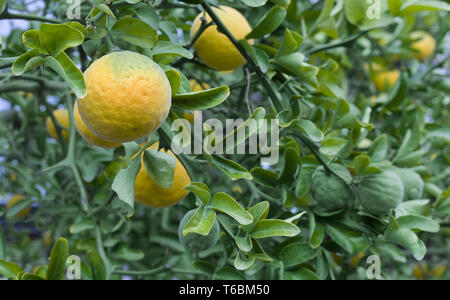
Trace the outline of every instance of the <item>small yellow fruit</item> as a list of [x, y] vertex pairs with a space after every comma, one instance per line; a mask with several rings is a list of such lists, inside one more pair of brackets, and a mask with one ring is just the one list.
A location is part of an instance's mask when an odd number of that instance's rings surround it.
[[78, 104], [77, 105], [77, 101], [74, 106], [74, 115], [75, 125], [79, 133], [90, 145], [97, 146], [105, 148], [115, 148], [121, 146], [121, 144], [112, 142], [106, 141], [98, 137], [86, 126], [79, 113]]
[[356, 268], [361, 260], [363, 257], [364, 259], [365, 253], [363, 252], [357, 255], [352, 257], [350, 262], [349, 265], [352, 268]]
[[429, 57], [434, 51], [436, 46], [436, 42], [434, 38], [428, 33], [424, 31], [415, 31], [410, 34], [410, 38], [416, 41], [412, 43], [411, 47], [415, 52], [414, 57], [420, 60], [423, 60]]
[[[68, 109], [59, 109], [54, 111], [53, 112], [54, 116], [56, 120], [62, 128], [61, 130], [61, 134], [64, 140], [67, 141], [69, 140], [69, 133], [70, 123], [69, 114], [67, 110]], [[46, 122], [46, 124], [47, 130], [51, 137], [55, 138], [53, 139], [58, 139], [58, 137], [55, 125], [52, 121], [50, 117], [47, 117]]]
[[[18, 194], [17, 195], [13, 195], [7, 204], [6, 207], [7, 211], [9, 209], [15, 204], [25, 199], [25, 196]], [[27, 206], [15, 215], [16, 218], [23, 218], [30, 214], [31, 208], [30, 206]]]
[[211, 89], [211, 86], [207, 83], [204, 82], [200, 83], [196, 80], [194, 79], [190, 79], [189, 82], [190, 86], [192, 91], [195, 92], [203, 91], [205, 89]]
[[[202, 33], [193, 46], [201, 60], [208, 66], [213, 69], [220, 71], [227, 71], [235, 69], [245, 64], [246, 60], [240, 53], [226, 35], [219, 32], [216, 25], [211, 25]], [[252, 28], [244, 16], [237, 10], [231, 7], [225, 6], [219, 6], [219, 8], [212, 8], [213, 10], [235, 38], [238, 40], [244, 39], [247, 34], [251, 32]], [[207, 23], [211, 22], [211, 16], [200, 13], [195, 19], [191, 28], [191, 38], [193, 38], [201, 26], [203, 15]]]
[[87, 96], [78, 100], [79, 113], [88, 128], [99, 138], [116, 143], [122, 143], [136, 140], [148, 136], [159, 128], [168, 115], [171, 105], [171, 89], [170, 84], [163, 70], [148, 57], [134, 52], [126, 51], [108, 54], [97, 60], [88, 68], [84, 74], [87, 90]]
[[391, 89], [395, 84], [399, 78], [400, 76], [400, 71], [398, 70], [393, 70], [391, 71], [383, 71], [376, 74], [374, 78], [374, 83], [378, 91], [383, 91]]
[[43, 242], [45, 247], [49, 248], [52, 244], [52, 232], [50, 231], [45, 231], [42, 235]]
[[[159, 208], [172, 206], [179, 202], [187, 195], [188, 191], [183, 188], [191, 182], [190, 178], [181, 162], [177, 158], [172, 187], [166, 188], [162, 188], [156, 184], [147, 172], [143, 162], [135, 182], [135, 200], [141, 204], [151, 207]], [[156, 143], [146, 149], [158, 149], [158, 143]], [[168, 153], [176, 158], [170, 150], [166, 153]]]

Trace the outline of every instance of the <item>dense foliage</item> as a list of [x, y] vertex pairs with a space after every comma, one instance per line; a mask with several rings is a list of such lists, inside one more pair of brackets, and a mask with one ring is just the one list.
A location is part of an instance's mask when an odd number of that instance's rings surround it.
[[[81, 0], [80, 16], [74, 16], [67, 1], [44, 0], [33, 6], [26, 0], [0, 0], [0, 29], [13, 20], [25, 20], [27, 29], [14, 28], [0, 39], [0, 96], [4, 109], [0, 111], [0, 197], [5, 205], [12, 195], [24, 195], [11, 206], [0, 206], [0, 277], [26, 279], [64, 279], [67, 256], [80, 256], [82, 279], [119, 279], [127, 274], [133, 278], [158, 279], [367, 279], [367, 256], [379, 255], [382, 279], [449, 278], [450, 226], [449, 163], [450, 159], [449, 102], [449, 5], [442, 1], [390, 0], [373, 1], [347, 0], [243, 0], [237, 1]], [[142, 54], [159, 64], [171, 83], [173, 107], [164, 123], [151, 137], [110, 149], [90, 146], [75, 130], [72, 111], [75, 100], [86, 96], [83, 72], [95, 61], [106, 54], [126, 50]], [[145, 149], [159, 138], [159, 146], [168, 149], [175, 134], [170, 127], [173, 121], [192, 111], [203, 111], [203, 119], [278, 120], [280, 158], [276, 165], [260, 164], [264, 154], [176, 154], [191, 178], [187, 197], [170, 208], [150, 208], [134, 202], [134, 181], [140, 168], [146, 168], [160, 186], [170, 185], [172, 169], [169, 156]], [[191, 36], [191, 25], [198, 13], [208, 11], [212, 23], [202, 22], [201, 31], [214, 23], [246, 60], [246, 64], [226, 73], [209, 68], [193, 49], [198, 35]], [[245, 16], [254, 30], [238, 41], [214, 12], [217, 5], [233, 6]], [[65, 108], [69, 111], [71, 128], [55, 127], [56, 139], [47, 133], [46, 118], [55, 121], [54, 109]], [[432, 38], [418, 47], [417, 31], [426, 31]], [[204, 126], [204, 135], [221, 142], [209, 126]], [[191, 79], [203, 86], [194, 90]], [[31, 213], [22, 211], [31, 205]]]

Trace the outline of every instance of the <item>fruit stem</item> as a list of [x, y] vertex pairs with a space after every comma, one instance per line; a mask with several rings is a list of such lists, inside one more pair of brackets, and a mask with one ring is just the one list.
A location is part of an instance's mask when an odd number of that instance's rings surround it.
[[211, 18], [216, 25], [221, 33], [225, 34], [247, 61], [251, 70], [257, 73], [261, 80], [264, 87], [267, 91], [269, 95], [269, 99], [273, 110], [277, 113], [282, 110], [281, 102], [278, 97], [264, 73], [261, 70], [250, 55], [246, 51], [244, 48], [236, 39], [226, 27], [207, 2], [206, 0], [201, 3], [201, 5]]

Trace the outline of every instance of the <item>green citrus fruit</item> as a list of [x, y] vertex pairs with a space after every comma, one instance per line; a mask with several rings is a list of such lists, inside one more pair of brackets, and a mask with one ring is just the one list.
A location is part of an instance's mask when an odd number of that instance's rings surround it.
[[312, 176], [312, 184], [311, 188], [313, 197], [319, 206], [324, 209], [329, 211], [336, 210], [346, 207], [353, 199], [353, 194], [349, 184], [352, 179], [351, 175], [347, 169], [343, 166], [338, 164], [333, 164], [329, 167], [342, 178], [338, 178], [335, 174], [327, 174], [323, 166], [318, 167], [314, 172]]
[[196, 209], [187, 212], [181, 221], [179, 225], [178, 232], [179, 239], [183, 246], [189, 249], [196, 251], [200, 251], [208, 249], [214, 246], [217, 242], [219, 238], [220, 232], [220, 228], [216, 218], [214, 222], [213, 226], [208, 234], [209, 235], [204, 236], [199, 234], [194, 233], [190, 233], [183, 237], [183, 232], [184, 228], [193, 216], [195, 213]]
[[422, 198], [424, 186], [424, 182], [419, 174], [410, 169], [402, 168], [396, 168], [396, 172], [399, 176], [403, 183], [404, 189], [404, 200], [413, 200]]
[[362, 177], [358, 187], [358, 196], [359, 200], [366, 211], [374, 215], [382, 215], [388, 213], [390, 209], [395, 208], [402, 200], [404, 196], [404, 189], [402, 181], [398, 175], [393, 171], [388, 170], [380, 173], [373, 174]]

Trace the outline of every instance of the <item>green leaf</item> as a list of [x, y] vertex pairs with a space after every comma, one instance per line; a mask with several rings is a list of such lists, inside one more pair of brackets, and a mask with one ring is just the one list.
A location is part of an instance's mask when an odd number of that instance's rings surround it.
[[397, 221], [400, 228], [412, 229], [417, 230], [429, 232], [438, 232], [440, 228], [439, 224], [434, 221], [430, 218], [424, 216], [416, 215], [406, 215], [398, 218]]
[[235, 259], [234, 263], [234, 267], [238, 270], [247, 270], [252, 267], [255, 261], [255, 256], [250, 254], [242, 253], [244, 252], [239, 251]]
[[235, 236], [234, 239], [239, 249], [240, 250], [244, 252], [250, 252], [253, 247], [252, 239], [251, 239], [250, 235], [247, 234], [243, 236]]
[[[220, 141], [216, 145], [226, 145], [224, 152], [227, 153], [233, 152], [233, 149], [235, 149], [240, 145], [246, 141], [249, 137], [258, 132], [259, 126], [259, 121], [264, 119], [265, 115], [265, 109], [259, 106], [251, 115], [247, 120], [238, 126], [233, 131], [229, 133]], [[231, 143], [227, 143], [227, 139], [233, 142]]]
[[227, 194], [222, 192], [219, 192], [214, 195], [210, 202], [208, 206], [213, 209], [217, 210], [224, 213], [228, 215], [234, 219], [238, 222], [243, 225], [250, 225], [253, 221], [253, 216], [242, 207], [237, 201]]
[[344, 9], [345, 15], [347, 19], [350, 23], [354, 25], [358, 25], [365, 17], [367, 9], [367, 5], [363, 1], [357, 0], [344, 0]]
[[210, 191], [208, 187], [208, 186], [203, 183], [199, 182], [192, 182], [187, 186], [184, 188], [189, 191], [194, 193], [204, 204], [208, 204], [209, 201], [211, 197]]
[[159, 151], [156, 149], [145, 150], [143, 157], [144, 165], [149, 175], [157, 185], [163, 188], [170, 188], [173, 184], [174, 173], [176, 164], [176, 160], [173, 156], [162, 151]]
[[302, 36], [298, 33], [294, 31], [290, 31], [289, 29], [286, 29], [284, 36], [275, 58], [281, 57], [289, 54], [293, 53], [298, 50], [303, 40]]
[[407, 75], [404, 73], [402, 73], [399, 80], [395, 83], [394, 87], [391, 89], [387, 98], [384, 105], [389, 109], [396, 109], [402, 106], [402, 105], [407, 99], [408, 87], [409, 89], [408, 79]]
[[249, 179], [249, 180], [253, 179], [252, 175], [249, 172], [249, 171], [239, 164], [231, 160], [229, 160], [221, 156], [217, 155], [213, 155], [207, 160], [222, 171], [230, 177], [230, 179], [234, 180], [243, 179]]
[[400, 15], [405, 15], [418, 12], [425, 11], [435, 11], [437, 10], [450, 11], [450, 5], [447, 3], [443, 1], [435, 1], [427, 0], [429, 1], [417, 0], [410, 0], [405, 2], [402, 6], [400, 11]]
[[224, 267], [215, 273], [215, 278], [213, 279], [220, 280], [245, 280], [245, 278], [240, 272], [233, 268], [232, 267], [224, 266]]
[[181, 81], [181, 76], [178, 71], [172, 70], [167, 70], [165, 73], [170, 83], [171, 87], [172, 95], [176, 95], [178, 92], [180, 87]]
[[[300, 120], [295, 120], [291, 123], [290, 123], [288, 127], [294, 129], [296, 129], [307, 136], [311, 141], [316, 142], [320, 142], [324, 139], [324, 135], [322, 131], [321, 130], [317, 128], [315, 124], [309, 120], [302, 119]], [[279, 126], [283, 127], [285, 126], [281, 125]]]
[[45, 280], [45, 279], [41, 277], [34, 274], [27, 273], [22, 276], [21, 280]]
[[105, 280], [106, 278], [106, 268], [104, 263], [99, 254], [95, 251], [89, 251], [88, 254], [88, 260], [93, 279], [96, 280]]
[[29, 31], [24, 32], [22, 36], [22, 40], [24, 45], [29, 48], [36, 50], [41, 53], [45, 54], [49, 54], [47, 50], [45, 50], [41, 44], [39, 36], [39, 30], [27, 30]]
[[286, 73], [295, 75], [312, 86], [312, 87], [317, 88], [319, 84], [318, 81], [317, 76], [319, 72], [319, 68], [305, 62], [305, 57], [302, 53], [297, 52], [289, 54], [282, 56], [280, 56], [275, 59], [275, 63], [281, 67]]
[[365, 170], [369, 167], [371, 161], [369, 156], [363, 155], [359, 155], [355, 157], [354, 160], [353, 164], [357, 175], [363, 174]]
[[12, 71], [14, 75], [19, 76], [26, 72], [27, 72], [43, 64], [46, 61], [40, 55], [39, 57], [39, 52], [36, 48], [27, 52], [22, 55], [13, 63], [12, 67]]
[[212, 210], [201, 205], [195, 212], [194, 214], [188, 222], [183, 230], [183, 237], [191, 233], [201, 234], [199, 235], [207, 236], [213, 227], [216, 216], [216, 213]]
[[242, 2], [248, 6], [253, 7], [255, 7], [264, 6], [262, 5], [266, 4], [267, 0], [241, 0], [241, 2]]
[[278, 174], [275, 172], [261, 168], [262, 167], [256, 167], [251, 170], [251, 174], [256, 182], [265, 186], [270, 187], [274, 187], [278, 184], [277, 183]]
[[192, 59], [194, 55], [183, 47], [179, 45], [172, 44], [171, 42], [165, 41], [158, 41], [155, 46], [152, 50], [152, 54], [155, 56], [164, 54], [180, 56], [188, 59]]
[[69, 253], [68, 241], [64, 238], [60, 238], [56, 243], [53, 248], [51, 252], [50, 259], [46, 276], [46, 280], [63, 280], [65, 277], [65, 269], [66, 263]]
[[319, 151], [325, 155], [332, 156], [336, 156], [344, 147], [347, 142], [347, 140], [346, 139], [330, 137], [331, 138], [326, 138], [321, 144]]
[[159, 15], [157, 14], [155, 9], [149, 5], [148, 6], [144, 6], [136, 9], [136, 14], [141, 20], [145, 22], [153, 28], [153, 29], [158, 30], [159, 28]]
[[106, 5], [102, 3], [96, 5], [96, 9], [97, 9], [102, 12], [114, 18], [115, 19], [116, 17], [109, 7]]
[[84, 42], [84, 38], [83, 34], [72, 26], [65, 24], [48, 24], [44, 23], [40, 25], [39, 34], [39, 39], [41, 47], [47, 51], [51, 55], [56, 57], [68, 48], [76, 47], [80, 45]]
[[0, 260], [0, 274], [5, 277], [8, 278], [16, 278], [19, 273], [24, 271], [23, 270], [23, 269], [16, 264], [11, 262], [7, 262], [3, 260]]
[[124, 17], [126, 18], [121, 19], [112, 27], [111, 32], [112, 35], [134, 45], [139, 46], [143, 48], [152, 48], [155, 46], [158, 36], [156, 31], [150, 26], [146, 23], [138, 19], [133, 18], [129, 17]]
[[381, 134], [383, 135], [378, 136], [373, 142], [368, 152], [368, 154], [373, 162], [377, 162], [385, 160], [387, 156], [388, 147], [387, 140], [387, 135], [385, 134]]
[[2, 13], [4, 8], [6, 5], [8, 0], [0, 0], [0, 13]]
[[6, 238], [3, 229], [0, 228], [0, 260], [5, 258], [6, 254]]
[[306, 268], [301, 268], [299, 269], [294, 271], [284, 272], [283, 275], [283, 280], [320, 280], [320, 279], [317, 274], [310, 270]]
[[220, 104], [227, 99], [230, 94], [229, 86], [222, 86], [215, 88], [201, 91], [175, 95], [173, 97], [173, 106], [185, 110], [203, 110], [211, 108], [216, 106]]
[[326, 233], [341, 247], [346, 251], [351, 254], [357, 254], [361, 252], [367, 248], [367, 240], [359, 233], [346, 226], [338, 224], [326, 224], [325, 229]]
[[274, 6], [262, 19], [258, 24], [246, 37], [248, 39], [265, 37], [264, 36], [271, 33], [277, 29], [281, 25], [284, 20], [286, 16], [287, 12], [285, 8], [280, 6]]
[[249, 225], [243, 226], [243, 228], [246, 232], [250, 232], [253, 231], [255, 225], [261, 220], [265, 219], [267, 216], [269, 212], [270, 206], [268, 201], [261, 201], [247, 210], [253, 217], [253, 223]]
[[77, 222], [70, 227], [70, 233], [72, 234], [76, 234], [81, 233], [86, 231], [95, 229], [95, 224], [93, 220], [87, 219], [86, 220], [82, 220], [78, 222]]
[[399, 15], [402, 4], [402, 0], [388, 0], [388, 5], [390, 14], [393, 16], [397, 16]]
[[254, 228], [251, 234], [252, 238], [258, 239], [263, 238], [278, 236], [282, 236], [291, 237], [298, 235], [300, 233], [300, 229], [295, 225], [291, 223], [281, 220], [273, 219], [268, 220], [262, 220], [257, 223]]
[[279, 175], [278, 182], [283, 184], [284, 183], [288, 183], [294, 180], [294, 175], [296, 174], [297, 170], [299, 167], [300, 157], [298, 152], [294, 148], [290, 147], [286, 149], [286, 150], [283, 157], [283, 166], [282, 170]]
[[388, 232], [385, 234], [385, 238], [390, 241], [406, 248], [412, 253], [417, 260], [422, 260], [426, 253], [426, 248], [423, 243], [412, 230], [405, 228], [399, 228], [399, 229]]
[[286, 245], [279, 251], [278, 258], [280, 260], [283, 262], [284, 267], [288, 268], [300, 265], [314, 258], [319, 253], [310, 247], [307, 243], [303, 242], [294, 242]]
[[55, 57], [49, 56], [44, 59], [46, 65], [53, 69], [59, 75], [66, 81], [72, 90], [78, 98], [83, 98], [87, 95], [87, 90], [83, 74], [64, 51]]
[[309, 246], [313, 249], [317, 249], [322, 243], [324, 239], [325, 234], [325, 229], [323, 225], [317, 222], [313, 231], [310, 231], [309, 244]]
[[[134, 194], [135, 180], [138, 173], [141, 167], [141, 161], [140, 157], [135, 158], [129, 162], [126, 168], [122, 168], [115, 177], [111, 188], [116, 192], [120, 200], [121, 200], [127, 204], [132, 208], [134, 207]], [[138, 151], [139, 145], [133, 142], [134, 143], [126, 143], [124, 144], [126, 155], [128, 159]]]
[[115, 248], [112, 255], [114, 258], [123, 260], [128, 261], [138, 261], [143, 259], [144, 257], [144, 253], [140, 250], [136, 249], [132, 249], [129, 245], [123, 242], [122, 242]]
[[193, 261], [192, 264], [193, 269], [197, 270], [207, 275], [210, 275], [214, 274], [216, 266], [206, 261]]

